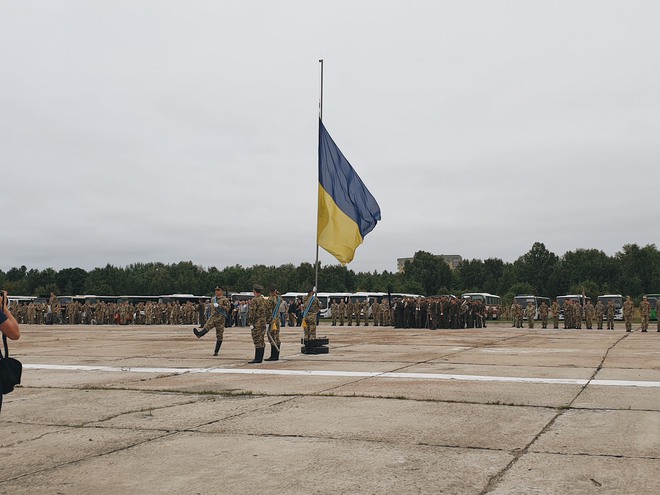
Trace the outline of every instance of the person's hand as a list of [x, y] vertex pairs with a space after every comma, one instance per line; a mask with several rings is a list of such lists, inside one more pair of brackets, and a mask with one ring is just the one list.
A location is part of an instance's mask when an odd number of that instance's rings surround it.
[[219, 304], [217, 303], [212, 304], [215, 306], [213, 307], [217, 307], [215, 308], [219, 307]]

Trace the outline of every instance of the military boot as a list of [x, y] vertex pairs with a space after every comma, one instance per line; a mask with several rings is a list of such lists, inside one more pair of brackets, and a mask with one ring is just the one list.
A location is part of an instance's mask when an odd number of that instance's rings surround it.
[[247, 363], [249, 364], [255, 364], [262, 363], [264, 354], [265, 348], [255, 348], [255, 358], [251, 361]]
[[202, 329], [201, 331], [194, 327], [193, 332], [198, 339], [202, 337], [207, 334], [209, 330], [207, 329]]
[[275, 347], [271, 345], [271, 353], [270, 357], [265, 359], [267, 361], [275, 361], [279, 360], [280, 351], [278, 351]]
[[219, 351], [222, 344], [222, 340], [217, 340], [215, 346], [215, 348], [213, 356], [218, 356]]

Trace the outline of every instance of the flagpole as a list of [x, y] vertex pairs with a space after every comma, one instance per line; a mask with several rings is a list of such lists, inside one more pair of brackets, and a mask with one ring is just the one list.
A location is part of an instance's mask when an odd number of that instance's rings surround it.
[[[318, 291], [319, 259], [318, 229], [319, 225], [318, 224], [318, 193], [317, 196], [317, 225], [316, 248], [315, 273], [315, 284], [314, 282], [315, 293], [319, 292]], [[319, 112], [319, 120], [322, 121], [323, 113], [323, 59], [319, 59], [320, 67], [320, 89]], [[317, 189], [320, 182], [320, 175], [317, 178]]]

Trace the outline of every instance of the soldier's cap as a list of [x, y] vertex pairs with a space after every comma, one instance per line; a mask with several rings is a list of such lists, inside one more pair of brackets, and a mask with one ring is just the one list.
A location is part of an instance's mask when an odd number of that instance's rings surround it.
[[224, 289], [222, 287], [218, 286], [216, 286], [214, 290], [215, 290], [218, 291], [216, 290], [224, 291]]
[[263, 288], [261, 285], [256, 284], [253, 286], [253, 290], [258, 293], [262, 293], [264, 289]]
[[314, 291], [314, 287], [313, 286], [309, 286], [306, 291], [308, 293], [312, 292]]
[[273, 292], [277, 292], [277, 290], [274, 286], [270, 286], [269, 289], [269, 291], [275, 293]]

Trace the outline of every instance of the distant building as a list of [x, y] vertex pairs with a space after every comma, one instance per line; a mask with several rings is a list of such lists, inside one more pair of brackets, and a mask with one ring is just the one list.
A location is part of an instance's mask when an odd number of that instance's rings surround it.
[[[459, 255], [433, 255], [440, 258], [447, 263], [452, 270], [458, 267], [462, 260], [462, 257]], [[402, 273], [404, 271], [405, 261], [412, 261], [414, 257], [408, 257], [406, 258], [397, 258], [397, 268], [398, 272]]]

